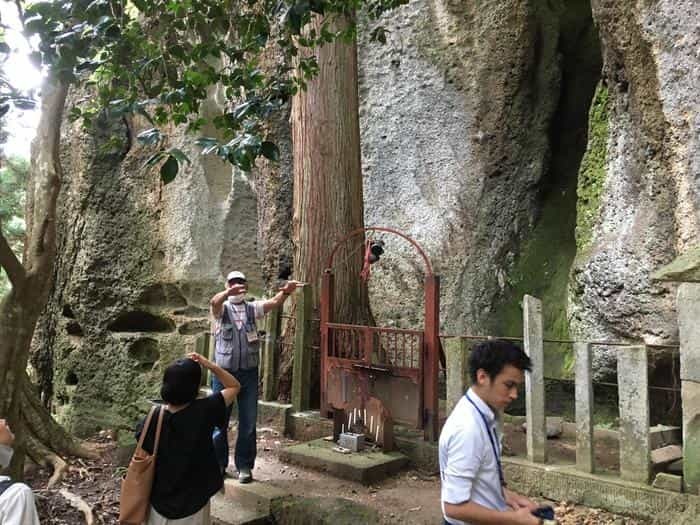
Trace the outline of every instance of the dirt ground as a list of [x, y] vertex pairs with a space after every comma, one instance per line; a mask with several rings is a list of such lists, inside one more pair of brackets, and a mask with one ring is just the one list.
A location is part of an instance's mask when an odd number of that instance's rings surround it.
[[[281, 437], [273, 429], [260, 429], [257, 460], [254, 475], [258, 481], [269, 483], [299, 495], [343, 497], [372, 507], [380, 513], [384, 524], [428, 524], [435, 525], [441, 522], [440, 497], [440, 481], [438, 475], [427, 475], [416, 470], [407, 470], [374, 486], [367, 487], [360, 484], [331, 477], [324, 473], [285, 464], [278, 459], [279, 449], [297, 442]], [[567, 503], [538, 500], [543, 504], [554, 506], [559, 525], [646, 525], [647, 522]], [[513, 426], [509, 432], [515, 445], [512, 450], [517, 451], [520, 447], [520, 433], [524, 447], [524, 433]], [[551, 445], [558, 451], [553, 453], [556, 457], [568, 458], [569, 444], [562, 442]]]
[[[280, 449], [295, 442], [280, 436], [274, 429], [259, 429], [258, 454], [254, 476], [258, 481], [272, 484], [298, 495], [344, 497], [370, 506], [378, 511], [384, 524], [427, 524], [436, 525], [441, 522], [439, 498], [439, 478], [413, 470], [406, 470], [397, 476], [370, 487], [332, 477], [327, 474], [281, 463], [278, 456]], [[118, 488], [123, 469], [114, 466], [114, 445], [106, 437], [95, 438], [105, 448], [102, 458], [92, 461], [74, 460], [67, 476], [58, 486], [51, 490], [46, 489], [50, 471], [39, 468], [30, 469], [26, 481], [36, 490], [37, 504], [42, 524], [61, 525], [78, 525], [86, 522], [83, 514], [69, 504], [61, 492], [66, 490], [82, 498], [93, 508], [96, 525], [116, 525], [118, 514]], [[541, 501], [554, 505], [559, 525], [644, 525], [644, 522], [593, 509], [557, 502]], [[508, 440], [513, 442], [513, 451], [521, 448], [517, 429], [512, 429]], [[562, 442], [552, 446], [564, 457], [568, 457], [568, 445]]]
[[[594, 459], [597, 473], [619, 473], [619, 444], [617, 440], [597, 437], [594, 441]], [[547, 439], [547, 462], [558, 464], [576, 464], [576, 445], [573, 439], [557, 439]], [[503, 442], [503, 452], [505, 456], [526, 456], [526, 435], [521, 425], [504, 424], [505, 435]]]

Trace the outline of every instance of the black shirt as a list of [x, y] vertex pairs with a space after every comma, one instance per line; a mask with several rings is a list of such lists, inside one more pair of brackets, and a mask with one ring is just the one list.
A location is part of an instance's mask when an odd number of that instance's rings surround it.
[[[226, 428], [225, 412], [226, 408], [222, 394], [217, 393], [205, 398], [196, 400], [176, 413], [165, 412], [156, 463], [154, 481], [151, 496], [151, 504], [160, 514], [169, 519], [180, 519], [191, 515], [200, 510], [223, 485], [223, 478], [214, 451], [212, 433], [215, 427]], [[153, 415], [148, 431], [144, 440], [143, 447], [148, 453], [152, 453], [158, 412]], [[136, 435], [138, 439], [146, 419], [138, 424]]]

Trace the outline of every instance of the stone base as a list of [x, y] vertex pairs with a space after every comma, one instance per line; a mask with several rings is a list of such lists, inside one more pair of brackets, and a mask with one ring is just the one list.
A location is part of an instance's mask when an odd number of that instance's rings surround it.
[[[657, 519], [653, 523], [667, 523], [675, 525], [697, 524], [697, 517], [700, 512], [700, 497], [655, 489], [645, 485], [623, 481], [618, 478], [583, 473], [570, 466], [551, 466], [539, 465], [515, 458], [503, 458], [503, 465], [506, 479], [510, 487], [519, 492], [535, 496], [540, 496], [557, 501], [566, 501], [607, 510], [649, 520]], [[660, 516], [668, 517], [668, 521], [658, 521]]]
[[344, 498], [288, 498], [274, 502], [272, 509], [272, 517], [276, 525], [360, 525], [381, 523], [378, 513], [369, 507]]
[[285, 434], [299, 441], [310, 441], [334, 434], [333, 433], [333, 423], [331, 419], [321, 418], [319, 411], [308, 411], [306, 412], [291, 412], [286, 420], [286, 425]]
[[670, 474], [664, 473], [658, 473], [655, 478], [652, 485], [654, 488], [676, 492], [682, 492], [682, 477], [677, 475]]
[[391, 452], [387, 453], [366, 451], [348, 454], [342, 454], [331, 450], [336, 444], [322, 439], [284, 448], [280, 453], [281, 460], [307, 467], [325, 471], [334, 476], [366, 484], [375, 483], [401, 470], [408, 462], [408, 458], [400, 452]]
[[272, 504], [276, 501], [291, 496], [290, 492], [279, 488], [269, 484], [255, 481], [247, 484], [242, 484], [234, 479], [227, 478], [224, 482], [224, 492], [227, 498], [237, 502], [243, 506], [254, 508], [259, 511], [269, 513]]
[[291, 412], [292, 406], [291, 404], [285, 404], [274, 402], [258, 401], [257, 423], [259, 427], [271, 427], [277, 430], [281, 433], [285, 433], [287, 425], [287, 418]]
[[211, 516], [213, 525], [264, 525], [270, 523], [270, 512], [255, 509], [247, 506], [243, 506], [239, 503], [221, 494], [216, 494], [211, 500]]

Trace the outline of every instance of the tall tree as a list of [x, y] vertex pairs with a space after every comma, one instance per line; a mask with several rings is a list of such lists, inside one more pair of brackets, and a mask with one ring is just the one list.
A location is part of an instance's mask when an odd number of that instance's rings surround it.
[[[32, 174], [27, 192], [26, 225], [26, 238], [22, 263], [18, 259], [4, 235], [0, 235], [0, 264], [7, 274], [13, 289], [0, 302], [0, 414], [10, 422], [17, 436], [20, 452], [26, 451], [40, 464], [48, 462], [54, 464], [56, 477], [66, 468], [61, 456], [67, 454], [87, 455], [87, 451], [55, 422], [41, 403], [35, 388], [31, 385], [26, 371], [31, 341], [37, 320], [48, 299], [56, 251], [56, 208], [62, 177], [59, 155], [61, 125], [67, 89], [65, 84], [51, 77], [45, 83], [42, 93], [42, 114], [31, 167]], [[18, 475], [24, 458], [21, 452], [13, 458], [11, 470]]]
[[[293, 97], [291, 122], [294, 166], [293, 215], [294, 275], [300, 280], [312, 284], [314, 288], [314, 311], [318, 317], [321, 278], [329, 256], [336, 242], [355, 229], [362, 228], [364, 224], [359, 118], [357, 48], [352, 11], [333, 15], [331, 29], [345, 36], [312, 50], [307, 56], [313, 56], [318, 67], [318, 74]], [[342, 246], [336, 257], [334, 317], [338, 322], [365, 323], [371, 320], [367, 287], [359, 278], [363, 257], [364, 236], [356, 236]], [[291, 385], [292, 355], [283, 355], [281, 359], [280, 395], [287, 396]], [[305, 33], [318, 34], [330, 19], [316, 15], [305, 29]], [[318, 386], [319, 376], [314, 374], [312, 392]]]

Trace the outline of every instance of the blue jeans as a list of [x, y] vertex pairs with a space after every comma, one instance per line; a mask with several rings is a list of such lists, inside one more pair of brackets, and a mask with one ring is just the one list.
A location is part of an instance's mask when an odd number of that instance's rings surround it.
[[[236, 371], [228, 371], [241, 383], [241, 389], [236, 401], [238, 408], [238, 430], [234, 456], [236, 467], [239, 471], [243, 468], [253, 469], [256, 456], [256, 430], [258, 391], [258, 367], [247, 369], [240, 369]], [[214, 448], [219, 464], [224, 472], [229, 462], [229, 449], [227, 429], [215, 428], [213, 435]], [[223, 390], [223, 385], [216, 377], [212, 375], [212, 389], [215, 393]], [[230, 420], [233, 404], [226, 410], [226, 427]]]

